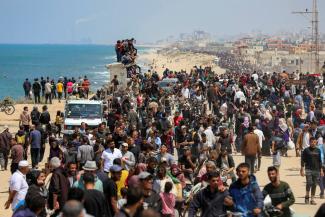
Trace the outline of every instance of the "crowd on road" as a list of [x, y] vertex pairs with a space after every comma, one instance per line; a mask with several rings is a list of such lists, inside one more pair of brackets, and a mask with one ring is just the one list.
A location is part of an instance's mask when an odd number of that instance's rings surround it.
[[52, 104], [52, 99], [58, 99], [59, 102], [61, 102], [61, 99], [66, 99], [73, 96], [77, 98], [88, 98], [90, 87], [90, 82], [86, 75], [84, 78], [80, 77], [77, 80], [73, 77], [69, 79], [66, 77], [60, 77], [56, 84], [54, 79], [50, 79], [49, 77], [45, 78], [41, 77], [40, 80], [37, 78], [35, 78], [33, 84], [27, 77], [23, 83], [23, 86], [25, 97], [28, 100], [34, 98], [35, 104], [40, 104], [42, 100], [42, 102], [46, 104], [48, 103]]
[[[133, 75], [125, 91], [114, 87], [115, 93], [108, 96], [102, 92], [97, 92], [96, 98], [104, 100], [106, 105], [103, 111], [106, 121], [91, 130], [84, 122], [71, 133], [61, 137], [51, 130], [51, 119], [45, 105], [42, 112], [24, 110], [21, 116], [19, 131], [13, 137], [7, 126], [0, 135], [0, 156], [2, 169], [7, 169], [9, 155], [11, 159], [10, 193], [5, 208], [11, 207], [14, 212], [13, 216], [57, 216], [68, 217], [93, 216], [97, 217], [110, 216], [124, 217], [145, 216], [201, 216], [208, 217], [232, 215], [237, 216], [292, 216], [291, 205], [295, 202], [294, 191], [285, 180], [280, 180], [281, 158], [286, 157], [288, 149], [294, 149], [297, 157], [301, 158], [301, 175], [306, 177], [306, 188], [305, 203], [312, 206], [316, 204], [315, 199], [318, 185], [320, 198], [324, 198], [324, 184], [325, 146], [323, 142], [325, 119], [323, 112], [323, 84], [317, 76], [305, 85], [288, 85], [288, 72], [266, 74], [268, 73], [257, 72], [228, 53], [219, 53], [220, 63], [228, 72], [222, 75], [215, 75], [211, 68], [195, 67], [189, 72], [183, 71], [177, 72], [166, 69], [161, 77], [155, 72], [149, 71], [143, 75]], [[255, 173], [267, 173], [270, 183], [260, 189]], [[264, 156], [273, 156], [273, 162], [266, 171], [260, 171]], [[245, 158], [245, 162], [236, 165], [232, 155], [241, 153]], [[46, 167], [40, 168], [39, 163], [44, 156], [44, 148], [51, 149], [45, 159]], [[162, 87], [159, 82], [166, 79], [177, 79], [177, 83], [171, 83]], [[27, 160], [30, 152], [32, 162], [31, 169]], [[324, 215], [321, 208], [316, 217]], [[118, 87], [119, 81], [111, 82]], [[58, 120], [62, 117], [58, 111]]]

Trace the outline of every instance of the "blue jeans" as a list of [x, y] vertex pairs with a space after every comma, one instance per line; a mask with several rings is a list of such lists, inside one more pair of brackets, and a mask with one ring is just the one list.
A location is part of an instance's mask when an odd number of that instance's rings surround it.
[[38, 164], [40, 160], [40, 148], [31, 148], [31, 154], [32, 166], [33, 168], [38, 165]]
[[[324, 195], [325, 181], [325, 176], [321, 177], [320, 178], [320, 195]], [[323, 170], [324, 172], [324, 169]]]
[[250, 167], [250, 173], [253, 174], [255, 173], [255, 168], [256, 156], [245, 156], [245, 163], [248, 163]]

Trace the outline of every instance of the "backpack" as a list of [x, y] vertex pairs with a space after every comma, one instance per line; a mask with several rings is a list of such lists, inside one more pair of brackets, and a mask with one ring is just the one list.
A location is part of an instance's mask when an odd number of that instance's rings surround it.
[[25, 143], [25, 138], [26, 138], [25, 134], [21, 136], [16, 135], [18, 136], [16, 136], [17, 142], [19, 144], [20, 144], [24, 145]]

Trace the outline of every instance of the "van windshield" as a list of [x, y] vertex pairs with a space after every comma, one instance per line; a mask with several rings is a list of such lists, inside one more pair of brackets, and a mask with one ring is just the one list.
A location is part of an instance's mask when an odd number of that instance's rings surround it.
[[102, 114], [101, 105], [97, 104], [68, 104], [66, 110], [66, 117], [69, 118], [91, 118], [89, 119], [96, 118], [101, 118], [102, 116]]

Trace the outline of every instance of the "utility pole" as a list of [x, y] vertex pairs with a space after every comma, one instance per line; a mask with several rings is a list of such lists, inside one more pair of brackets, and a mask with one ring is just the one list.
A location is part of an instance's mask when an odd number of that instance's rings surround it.
[[310, 15], [311, 15], [312, 19], [311, 18], [312, 28], [312, 45], [311, 50], [312, 48], [311, 55], [311, 61], [314, 66], [314, 73], [319, 73], [320, 68], [319, 53], [320, 48], [319, 41], [319, 15], [317, 3], [317, 0], [313, 0], [313, 9], [310, 13], [307, 8], [306, 11], [300, 12], [292, 12], [293, 14]]

